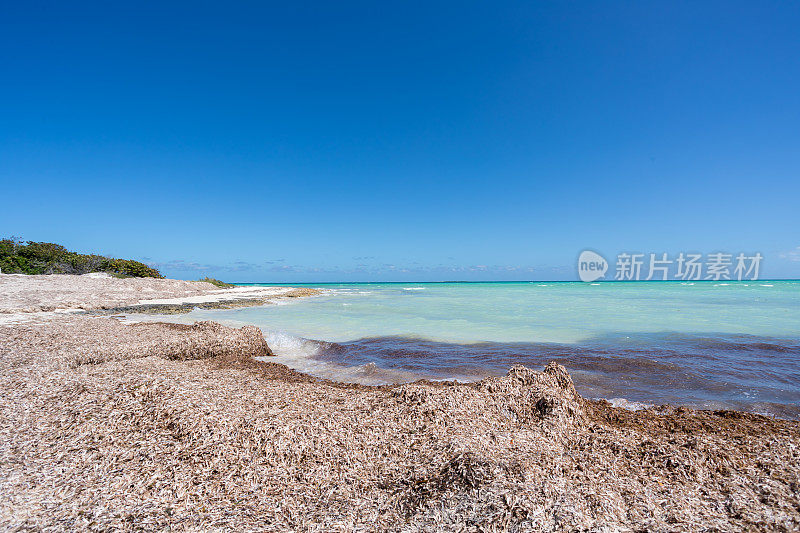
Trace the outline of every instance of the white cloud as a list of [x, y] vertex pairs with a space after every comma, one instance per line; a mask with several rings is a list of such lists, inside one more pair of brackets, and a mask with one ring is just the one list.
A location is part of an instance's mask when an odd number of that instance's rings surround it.
[[780, 253], [779, 256], [782, 259], [787, 259], [794, 262], [800, 262], [800, 246], [798, 246], [791, 250], [784, 252]]
[[191, 261], [179, 260], [172, 260], [165, 262], [152, 262], [148, 264], [162, 271], [195, 272], [222, 271], [225, 272], [241, 272], [254, 270], [260, 265], [242, 261], [237, 261], [231, 264], [225, 265], [204, 264]]

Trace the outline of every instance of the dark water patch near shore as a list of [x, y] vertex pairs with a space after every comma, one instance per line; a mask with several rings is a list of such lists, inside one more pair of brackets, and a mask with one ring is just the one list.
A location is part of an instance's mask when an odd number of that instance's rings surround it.
[[251, 307], [269, 304], [271, 300], [266, 298], [241, 298], [227, 300], [203, 302], [199, 303], [179, 303], [139, 304], [92, 310], [92, 314], [105, 316], [112, 315], [137, 314], [152, 314], [163, 315], [186, 314], [198, 309], [208, 310], [233, 309], [244, 307]]
[[387, 370], [429, 379], [477, 380], [489, 376], [503, 376], [511, 366], [518, 364], [538, 368], [550, 361], [556, 361], [568, 368], [572, 374], [579, 392], [586, 397], [614, 399], [656, 405], [667, 403], [704, 409], [734, 409], [800, 419], [800, 345], [796, 339], [735, 335], [697, 336], [673, 333], [618, 335], [594, 338], [577, 344], [484, 342], [471, 344], [446, 343], [417, 338], [394, 336], [366, 338], [344, 343], [320, 343], [313, 358], [337, 366]]

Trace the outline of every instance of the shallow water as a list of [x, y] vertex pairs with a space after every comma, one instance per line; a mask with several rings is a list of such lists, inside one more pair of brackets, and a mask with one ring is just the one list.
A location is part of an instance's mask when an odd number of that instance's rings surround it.
[[505, 373], [514, 363], [539, 368], [553, 359], [568, 367], [580, 392], [585, 396], [608, 398], [627, 405], [672, 403], [702, 408], [734, 408], [800, 419], [800, 281], [753, 281], [749, 282], [558, 283], [550, 282], [499, 283], [409, 283], [308, 285], [326, 289], [325, 295], [266, 307], [191, 312], [184, 320], [211, 319], [230, 324], [254, 324], [262, 328], [280, 361], [296, 369], [332, 379], [372, 384], [404, 382], [422, 378], [472, 380]]

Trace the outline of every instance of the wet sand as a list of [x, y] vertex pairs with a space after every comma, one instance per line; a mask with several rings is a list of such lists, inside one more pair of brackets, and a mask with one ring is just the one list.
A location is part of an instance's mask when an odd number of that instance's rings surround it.
[[[507, 376], [469, 384], [423, 382], [393, 387], [369, 387], [334, 383], [304, 375], [277, 364], [254, 360], [269, 353], [260, 331], [252, 327], [234, 329], [207, 322], [190, 326], [156, 323], [125, 324], [108, 317], [40, 313], [60, 305], [39, 288], [49, 280], [36, 280], [25, 289], [30, 298], [0, 296], [7, 308], [29, 307], [36, 319], [0, 325], [0, 527], [13, 530], [206, 529], [267, 530], [541, 531], [560, 530], [796, 530], [800, 528], [800, 423], [728, 411], [697, 411], [667, 407], [631, 412], [579, 397], [565, 368], [552, 364], [540, 372], [515, 366]], [[99, 291], [85, 307], [139, 304], [117, 286], [106, 301]], [[159, 298], [183, 297], [188, 289], [179, 282]]]

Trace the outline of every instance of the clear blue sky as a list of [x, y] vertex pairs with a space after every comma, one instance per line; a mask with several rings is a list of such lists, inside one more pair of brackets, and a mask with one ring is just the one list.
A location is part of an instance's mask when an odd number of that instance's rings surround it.
[[800, 2], [319, 2], [127, 2], [3, 2], [0, 11], [0, 234], [56, 242], [77, 250], [143, 259], [173, 277], [195, 278], [206, 274], [235, 281], [513, 279], [575, 279], [575, 259], [584, 247], [604, 252], [761, 251], [766, 277], [800, 277]]

